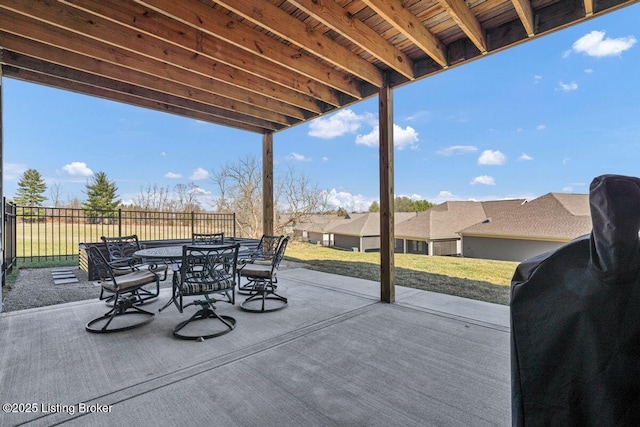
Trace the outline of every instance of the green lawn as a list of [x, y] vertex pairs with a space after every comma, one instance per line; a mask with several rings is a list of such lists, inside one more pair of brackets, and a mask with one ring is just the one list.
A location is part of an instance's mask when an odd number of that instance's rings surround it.
[[[506, 305], [509, 301], [509, 285], [518, 262], [499, 261], [454, 257], [429, 256], [408, 254], [395, 254], [395, 267], [396, 285], [438, 292]], [[293, 241], [288, 247], [285, 258], [292, 261], [305, 263], [309, 269], [372, 280], [380, 280], [379, 253], [367, 253], [344, 251], [312, 244]]]

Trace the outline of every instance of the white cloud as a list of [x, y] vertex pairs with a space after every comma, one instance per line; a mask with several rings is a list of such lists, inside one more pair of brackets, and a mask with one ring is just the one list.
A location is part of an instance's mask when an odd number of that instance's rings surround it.
[[167, 178], [174, 179], [178, 179], [182, 177], [183, 176], [179, 173], [169, 172], [165, 174], [166, 179]]
[[[417, 144], [418, 140], [418, 133], [410, 126], [403, 128], [396, 124], [393, 125], [394, 133], [394, 146], [400, 150], [409, 147], [415, 149], [419, 146]], [[363, 135], [357, 135], [355, 142], [360, 145], [375, 147], [379, 146], [379, 126], [375, 126], [369, 134]]]
[[419, 200], [423, 200], [422, 196], [414, 193], [414, 194], [409, 195], [405, 194], [396, 194], [396, 197], [406, 197], [410, 199], [411, 200], [417, 201]]
[[619, 56], [623, 52], [631, 48], [637, 41], [634, 36], [615, 38], [605, 38], [605, 31], [596, 31], [594, 30], [578, 39], [572, 46], [572, 50], [577, 53], [582, 53], [594, 57], [598, 57]]
[[426, 120], [430, 118], [431, 114], [431, 112], [426, 110], [421, 110], [423, 111], [418, 111], [411, 115], [406, 117], [404, 120], [407, 121], [417, 121], [421, 119], [425, 119]]
[[329, 209], [337, 209], [341, 207], [345, 209], [349, 212], [355, 211], [358, 212], [368, 211], [375, 198], [368, 198], [360, 194], [356, 195], [343, 191], [338, 191], [333, 189], [328, 192], [325, 192], [327, 203]]
[[588, 74], [590, 74], [594, 73], [594, 70], [592, 69], [585, 69], [584, 72]]
[[359, 128], [362, 122], [370, 117], [367, 115], [358, 115], [349, 109], [345, 109], [327, 117], [321, 117], [310, 122], [308, 136], [317, 137], [323, 139], [330, 139], [341, 136], [348, 133], [355, 133]]
[[541, 131], [546, 129], [546, 125], [542, 124], [541, 124], [536, 127], [537, 132], [538, 131]]
[[200, 180], [208, 178], [210, 176], [208, 171], [200, 167], [196, 168], [198, 169], [195, 169], [189, 179], [192, 180]]
[[73, 162], [63, 166], [62, 169], [69, 174], [75, 176], [89, 176], [93, 175], [93, 171], [89, 168], [87, 166], [85, 162]]
[[162, 151], [160, 154], [161, 157], [166, 157], [167, 153], [166, 155], [166, 152]]
[[9, 163], [5, 163], [3, 170], [3, 179], [11, 181], [18, 180], [21, 176], [28, 168], [26, 164]]
[[192, 194], [201, 195], [211, 195], [211, 192], [201, 188], [197, 186], [195, 186], [188, 190], [188, 193]]
[[492, 176], [483, 175], [481, 176], [476, 177], [469, 183], [472, 185], [480, 184], [485, 185], [495, 185], [495, 180]]
[[563, 82], [559, 82], [559, 87], [555, 90], [558, 90], [566, 92], [577, 90], [579, 86], [578, 85], [575, 81], [571, 81], [573, 82], [567, 84]]
[[484, 150], [478, 159], [478, 165], [502, 165], [506, 163], [506, 156], [501, 152], [497, 150], [496, 151], [490, 150]]
[[329, 158], [325, 156], [323, 158], [322, 156], [322, 161], [325, 162], [329, 160]]
[[460, 155], [475, 152], [479, 149], [475, 146], [469, 145], [453, 145], [455, 146], [450, 146], [437, 151], [437, 154], [444, 156], [456, 155]]
[[525, 153], [522, 153], [518, 158], [518, 160], [525, 161], [530, 161], [535, 160], [531, 156]]
[[538, 82], [544, 78], [540, 75], [534, 75], [534, 83], [540, 83]]
[[292, 152], [289, 156], [285, 157], [289, 160], [301, 162], [309, 162], [313, 159], [304, 156], [304, 155], [298, 153]]

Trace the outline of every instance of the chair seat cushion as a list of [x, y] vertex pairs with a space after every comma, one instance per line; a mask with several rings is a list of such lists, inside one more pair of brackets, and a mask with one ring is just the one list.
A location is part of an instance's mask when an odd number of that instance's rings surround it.
[[[266, 279], [271, 278], [271, 271], [272, 269], [271, 264], [267, 265], [259, 264], [246, 264], [240, 271], [240, 275], [244, 277], [253, 277], [264, 278]], [[275, 270], [274, 273], [275, 276]]]
[[210, 278], [200, 279], [197, 277], [191, 277], [183, 282], [181, 286], [181, 290], [182, 295], [196, 294], [200, 294], [215, 291], [234, 288], [235, 284], [234, 278], [228, 274], [223, 275], [225, 276], [220, 276], [214, 282]]
[[112, 292], [123, 291], [133, 288], [142, 286], [156, 281], [157, 279], [155, 275], [151, 272], [138, 270], [123, 275], [117, 276], [115, 284], [112, 280], [104, 281], [99, 281], [100, 285], [105, 289]]

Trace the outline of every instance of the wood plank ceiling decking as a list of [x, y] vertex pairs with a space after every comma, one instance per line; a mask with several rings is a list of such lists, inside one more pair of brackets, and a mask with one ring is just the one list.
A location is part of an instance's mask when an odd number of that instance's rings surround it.
[[2, 75], [263, 134], [274, 133], [379, 94], [386, 82], [393, 88], [610, 11], [635, 3], [639, 0], [249, 0], [28, 0], [0, 0], [0, 38]]

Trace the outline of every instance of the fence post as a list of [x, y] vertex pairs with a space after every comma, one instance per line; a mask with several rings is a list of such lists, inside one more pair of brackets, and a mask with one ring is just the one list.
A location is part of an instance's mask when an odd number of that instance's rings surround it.
[[194, 211], [191, 211], [191, 234], [193, 237], [193, 233], [195, 232], [195, 215]]
[[118, 236], [121, 237], [122, 235], [122, 210], [120, 207], [118, 210]]
[[233, 216], [233, 233], [235, 239], [236, 237], [236, 214], [234, 211]]

